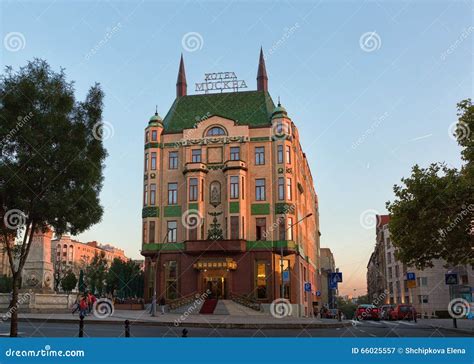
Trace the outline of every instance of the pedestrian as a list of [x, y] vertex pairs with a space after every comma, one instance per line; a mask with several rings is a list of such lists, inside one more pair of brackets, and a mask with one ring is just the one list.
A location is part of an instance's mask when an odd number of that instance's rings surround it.
[[80, 317], [84, 317], [87, 316], [88, 305], [87, 300], [87, 296], [85, 295], [81, 300], [79, 304], [80, 312]]
[[161, 308], [161, 314], [164, 314], [165, 312], [165, 306], [166, 302], [164, 296], [162, 296], [159, 302], [159, 304]]
[[88, 312], [89, 313], [93, 312], [92, 311], [93, 301], [92, 297], [93, 297], [92, 293], [89, 291], [87, 295]]
[[74, 315], [79, 309], [80, 311], [80, 295], [77, 295], [74, 303], [72, 307], [73, 311], [72, 309], [72, 315]]

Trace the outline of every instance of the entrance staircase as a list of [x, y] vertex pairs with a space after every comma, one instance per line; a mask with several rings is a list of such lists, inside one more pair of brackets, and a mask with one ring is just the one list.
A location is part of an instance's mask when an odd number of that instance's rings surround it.
[[213, 298], [207, 298], [204, 302], [199, 312], [201, 314], [213, 314], [216, 307], [218, 303], [218, 300]]

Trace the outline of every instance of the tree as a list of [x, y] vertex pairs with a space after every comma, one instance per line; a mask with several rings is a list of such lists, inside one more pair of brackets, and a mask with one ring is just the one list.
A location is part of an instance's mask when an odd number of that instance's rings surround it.
[[[106, 153], [98, 130], [102, 130], [103, 92], [98, 84], [91, 86], [84, 102], [75, 101], [73, 82], [67, 82], [64, 70], [55, 73], [45, 60], [35, 59], [15, 72], [8, 66], [0, 79], [0, 238], [6, 250], [11, 268], [13, 288], [11, 306], [18, 307], [18, 292], [23, 268], [29, 253], [34, 232], [53, 228], [56, 234], [69, 233], [76, 235], [101, 220], [103, 210], [99, 202], [99, 194], [102, 187], [104, 162]], [[13, 310], [11, 318], [10, 336], [17, 336], [18, 310]]]
[[458, 104], [459, 118], [456, 128], [455, 135], [462, 149], [462, 159], [467, 162], [460, 171], [440, 163], [433, 163], [427, 168], [422, 168], [417, 165], [413, 167], [411, 176], [402, 180], [403, 186], [394, 185], [394, 192], [396, 199], [392, 202], [387, 202], [387, 207], [391, 217], [389, 227], [393, 243], [397, 248], [397, 258], [408, 265], [421, 269], [433, 266], [432, 260], [441, 259], [446, 261], [448, 265], [474, 264], [472, 246], [473, 241], [472, 224], [474, 217], [473, 141], [471, 130], [474, 130], [474, 108], [470, 100], [465, 100]]
[[341, 297], [337, 297], [336, 300], [338, 309], [341, 310], [344, 315], [346, 319], [352, 319], [356, 310], [357, 306], [356, 304], [351, 301], [347, 301], [345, 300]]
[[101, 251], [100, 254], [95, 254], [90, 264], [86, 268], [85, 274], [87, 287], [92, 293], [100, 295], [104, 292], [106, 275], [107, 275], [108, 266], [107, 262], [105, 258], [105, 253]]
[[121, 259], [115, 258], [110, 267], [107, 274], [106, 280], [107, 292], [110, 293], [115, 293], [119, 298], [132, 297], [143, 297], [144, 275], [137, 263], [131, 260], [123, 261]]
[[78, 281], [77, 278], [74, 273], [70, 270], [64, 276], [61, 280], [61, 285], [64, 291], [68, 293], [69, 293], [75, 288]]
[[84, 293], [85, 291], [84, 270], [83, 272], [82, 268], [80, 271], [79, 278], [78, 288], [79, 292]]

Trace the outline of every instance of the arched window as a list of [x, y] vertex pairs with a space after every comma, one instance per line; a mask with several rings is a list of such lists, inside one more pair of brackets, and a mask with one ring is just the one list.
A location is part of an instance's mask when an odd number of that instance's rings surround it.
[[207, 131], [206, 136], [215, 136], [226, 135], [226, 132], [220, 127], [212, 127]]

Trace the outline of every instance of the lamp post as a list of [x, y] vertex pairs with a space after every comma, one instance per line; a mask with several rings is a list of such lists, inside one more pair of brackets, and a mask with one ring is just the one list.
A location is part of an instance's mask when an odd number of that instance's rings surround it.
[[[159, 259], [161, 249], [159, 249], [155, 263], [154, 280], [154, 290], [153, 294], [151, 312], [151, 316], [154, 317], [156, 316], [157, 293], [157, 278]], [[166, 243], [167, 239], [168, 241], [169, 231], [172, 229], [167, 229], [165, 235], [164, 240], [163, 238], [162, 244]]]
[[[284, 249], [283, 248], [283, 244], [281, 244], [280, 260], [281, 276], [281, 290], [280, 295], [281, 293], [281, 298], [284, 298], [284, 288], [283, 269], [284, 265], [283, 260]], [[313, 215], [311, 214], [313, 213], [308, 213], [308, 214], [293, 224], [288, 227], [285, 231], [285, 236], [286, 234], [286, 232], [294, 226], [298, 224], [307, 218]]]

